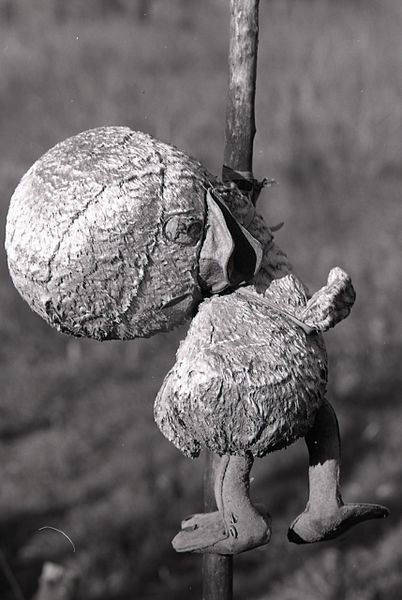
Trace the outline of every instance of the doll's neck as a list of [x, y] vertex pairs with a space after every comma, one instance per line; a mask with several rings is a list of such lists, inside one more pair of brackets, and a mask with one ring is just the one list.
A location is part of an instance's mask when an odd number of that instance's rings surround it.
[[289, 261], [286, 255], [273, 241], [269, 246], [264, 248], [263, 258], [260, 269], [254, 280], [254, 286], [258, 292], [263, 292], [270, 284], [273, 280], [278, 279], [292, 273], [292, 269]]

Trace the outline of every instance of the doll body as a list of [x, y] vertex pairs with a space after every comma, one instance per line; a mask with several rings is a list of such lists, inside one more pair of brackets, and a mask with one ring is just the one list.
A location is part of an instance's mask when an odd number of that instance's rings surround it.
[[155, 419], [163, 434], [187, 456], [196, 457], [203, 446], [222, 457], [215, 481], [215, 494], [218, 510], [212, 513], [194, 515], [182, 522], [182, 529], [172, 542], [176, 550], [235, 554], [268, 542], [270, 536], [269, 519], [264, 509], [254, 507], [249, 498], [249, 475], [254, 459], [287, 446], [300, 437], [305, 437], [310, 457], [310, 498], [306, 509], [291, 525], [288, 536], [295, 544], [332, 539], [360, 521], [387, 516], [386, 508], [369, 504], [344, 505], [339, 488], [340, 444], [338, 426], [335, 414], [325, 398], [327, 378], [327, 359], [321, 331], [337, 323], [349, 310], [355, 298], [349, 277], [338, 267], [330, 272], [327, 285], [308, 300], [304, 286], [291, 274], [272, 281], [263, 294], [258, 293], [253, 285], [203, 301], [177, 354], [177, 361], [165, 379], [155, 403]]
[[249, 453], [259, 457], [285, 447], [306, 434], [313, 424], [316, 412], [324, 397], [327, 379], [327, 362], [322, 336], [317, 332], [307, 335], [301, 326], [276, 308], [285, 308], [289, 314], [300, 314], [306, 306], [307, 300], [304, 289], [294, 276], [288, 275], [283, 278], [274, 280], [264, 294], [258, 294], [253, 286], [225, 295], [212, 297], [202, 303], [178, 352], [175, 366], [166, 377], [155, 403], [155, 418], [162, 432], [187, 456], [196, 457], [202, 445], [218, 455], [228, 454], [245, 456]]

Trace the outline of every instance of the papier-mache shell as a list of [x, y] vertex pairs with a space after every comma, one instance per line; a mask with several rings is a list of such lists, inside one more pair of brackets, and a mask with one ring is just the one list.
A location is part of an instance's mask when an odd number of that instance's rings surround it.
[[[148, 135], [122, 127], [104, 127], [81, 133], [58, 144], [39, 159], [23, 177], [12, 198], [7, 221], [6, 244], [10, 273], [19, 292], [34, 310], [52, 325], [67, 333], [99, 339], [129, 339], [173, 328], [185, 320], [200, 297], [196, 271], [205, 214], [205, 185], [213, 178], [200, 164], [172, 146], [160, 142]], [[171, 243], [178, 215], [185, 215], [194, 236], [188, 243]]]

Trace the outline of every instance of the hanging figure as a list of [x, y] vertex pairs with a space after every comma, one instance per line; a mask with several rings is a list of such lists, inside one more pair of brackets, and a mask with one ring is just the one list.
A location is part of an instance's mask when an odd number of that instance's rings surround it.
[[192, 318], [188, 334], [178, 350], [176, 362], [164, 381], [155, 403], [155, 419], [163, 434], [187, 456], [195, 458], [204, 447], [221, 456], [215, 482], [216, 512], [189, 516], [173, 541], [175, 550], [235, 554], [269, 542], [269, 519], [265, 511], [252, 505], [249, 496], [249, 473], [255, 458], [285, 447], [304, 436], [310, 458], [309, 475], [310, 497], [305, 511], [292, 522], [287, 537], [298, 544], [331, 539], [363, 520], [386, 517], [389, 510], [376, 504], [344, 504], [339, 489], [340, 442], [336, 415], [325, 397], [327, 378], [327, 360], [322, 334], [348, 315], [356, 297], [349, 276], [338, 267], [331, 270], [326, 285], [311, 296], [292, 272], [286, 257], [274, 243], [272, 232], [255, 210], [254, 203], [234, 186], [224, 186], [188, 155], [147, 135], [121, 127], [106, 127], [84, 132], [55, 146], [34, 164], [21, 181], [12, 198], [7, 222], [6, 243], [10, 273], [19, 292], [36, 312], [61, 332], [101, 340], [143, 337], [170, 330]]

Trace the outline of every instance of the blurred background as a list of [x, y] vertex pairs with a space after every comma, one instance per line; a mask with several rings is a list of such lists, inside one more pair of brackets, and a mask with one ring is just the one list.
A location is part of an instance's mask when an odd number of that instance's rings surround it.
[[[235, 558], [235, 598], [247, 600], [389, 600], [402, 598], [401, 432], [401, 232], [402, 16], [400, 0], [261, 0], [255, 176], [272, 176], [279, 184], [263, 192], [259, 207], [270, 224], [286, 221], [276, 238], [312, 291], [322, 286], [331, 267], [339, 264], [352, 275], [358, 298], [350, 317], [326, 336], [330, 357], [330, 396], [339, 417], [343, 442], [342, 484], [345, 499], [385, 503], [393, 512], [387, 521], [365, 523], [336, 541], [310, 546], [293, 546], [286, 540], [287, 525], [303, 509], [307, 495], [307, 455], [303, 441], [255, 463], [252, 497], [266, 504], [273, 518], [273, 536], [270, 545]], [[203, 459], [187, 460], [162, 436], [153, 421], [153, 401], [185, 330], [147, 340], [98, 343], [59, 335], [28, 309], [11, 284], [3, 250], [0, 268], [1, 397], [0, 404], [0, 599], [31, 599], [44, 561], [51, 560], [82, 572], [84, 600], [184, 599], [201, 597], [201, 557], [175, 554], [170, 545], [182, 517], [201, 510]], [[143, 130], [196, 156], [213, 172], [220, 173], [222, 162], [229, 14], [226, 0], [0, 0], [0, 200], [2, 248], [8, 201], [21, 176], [42, 153], [62, 139], [95, 126], [118, 124]], [[63, 535], [39, 528], [52, 526], [65, 531], [75, 543], [76, 553]]]

